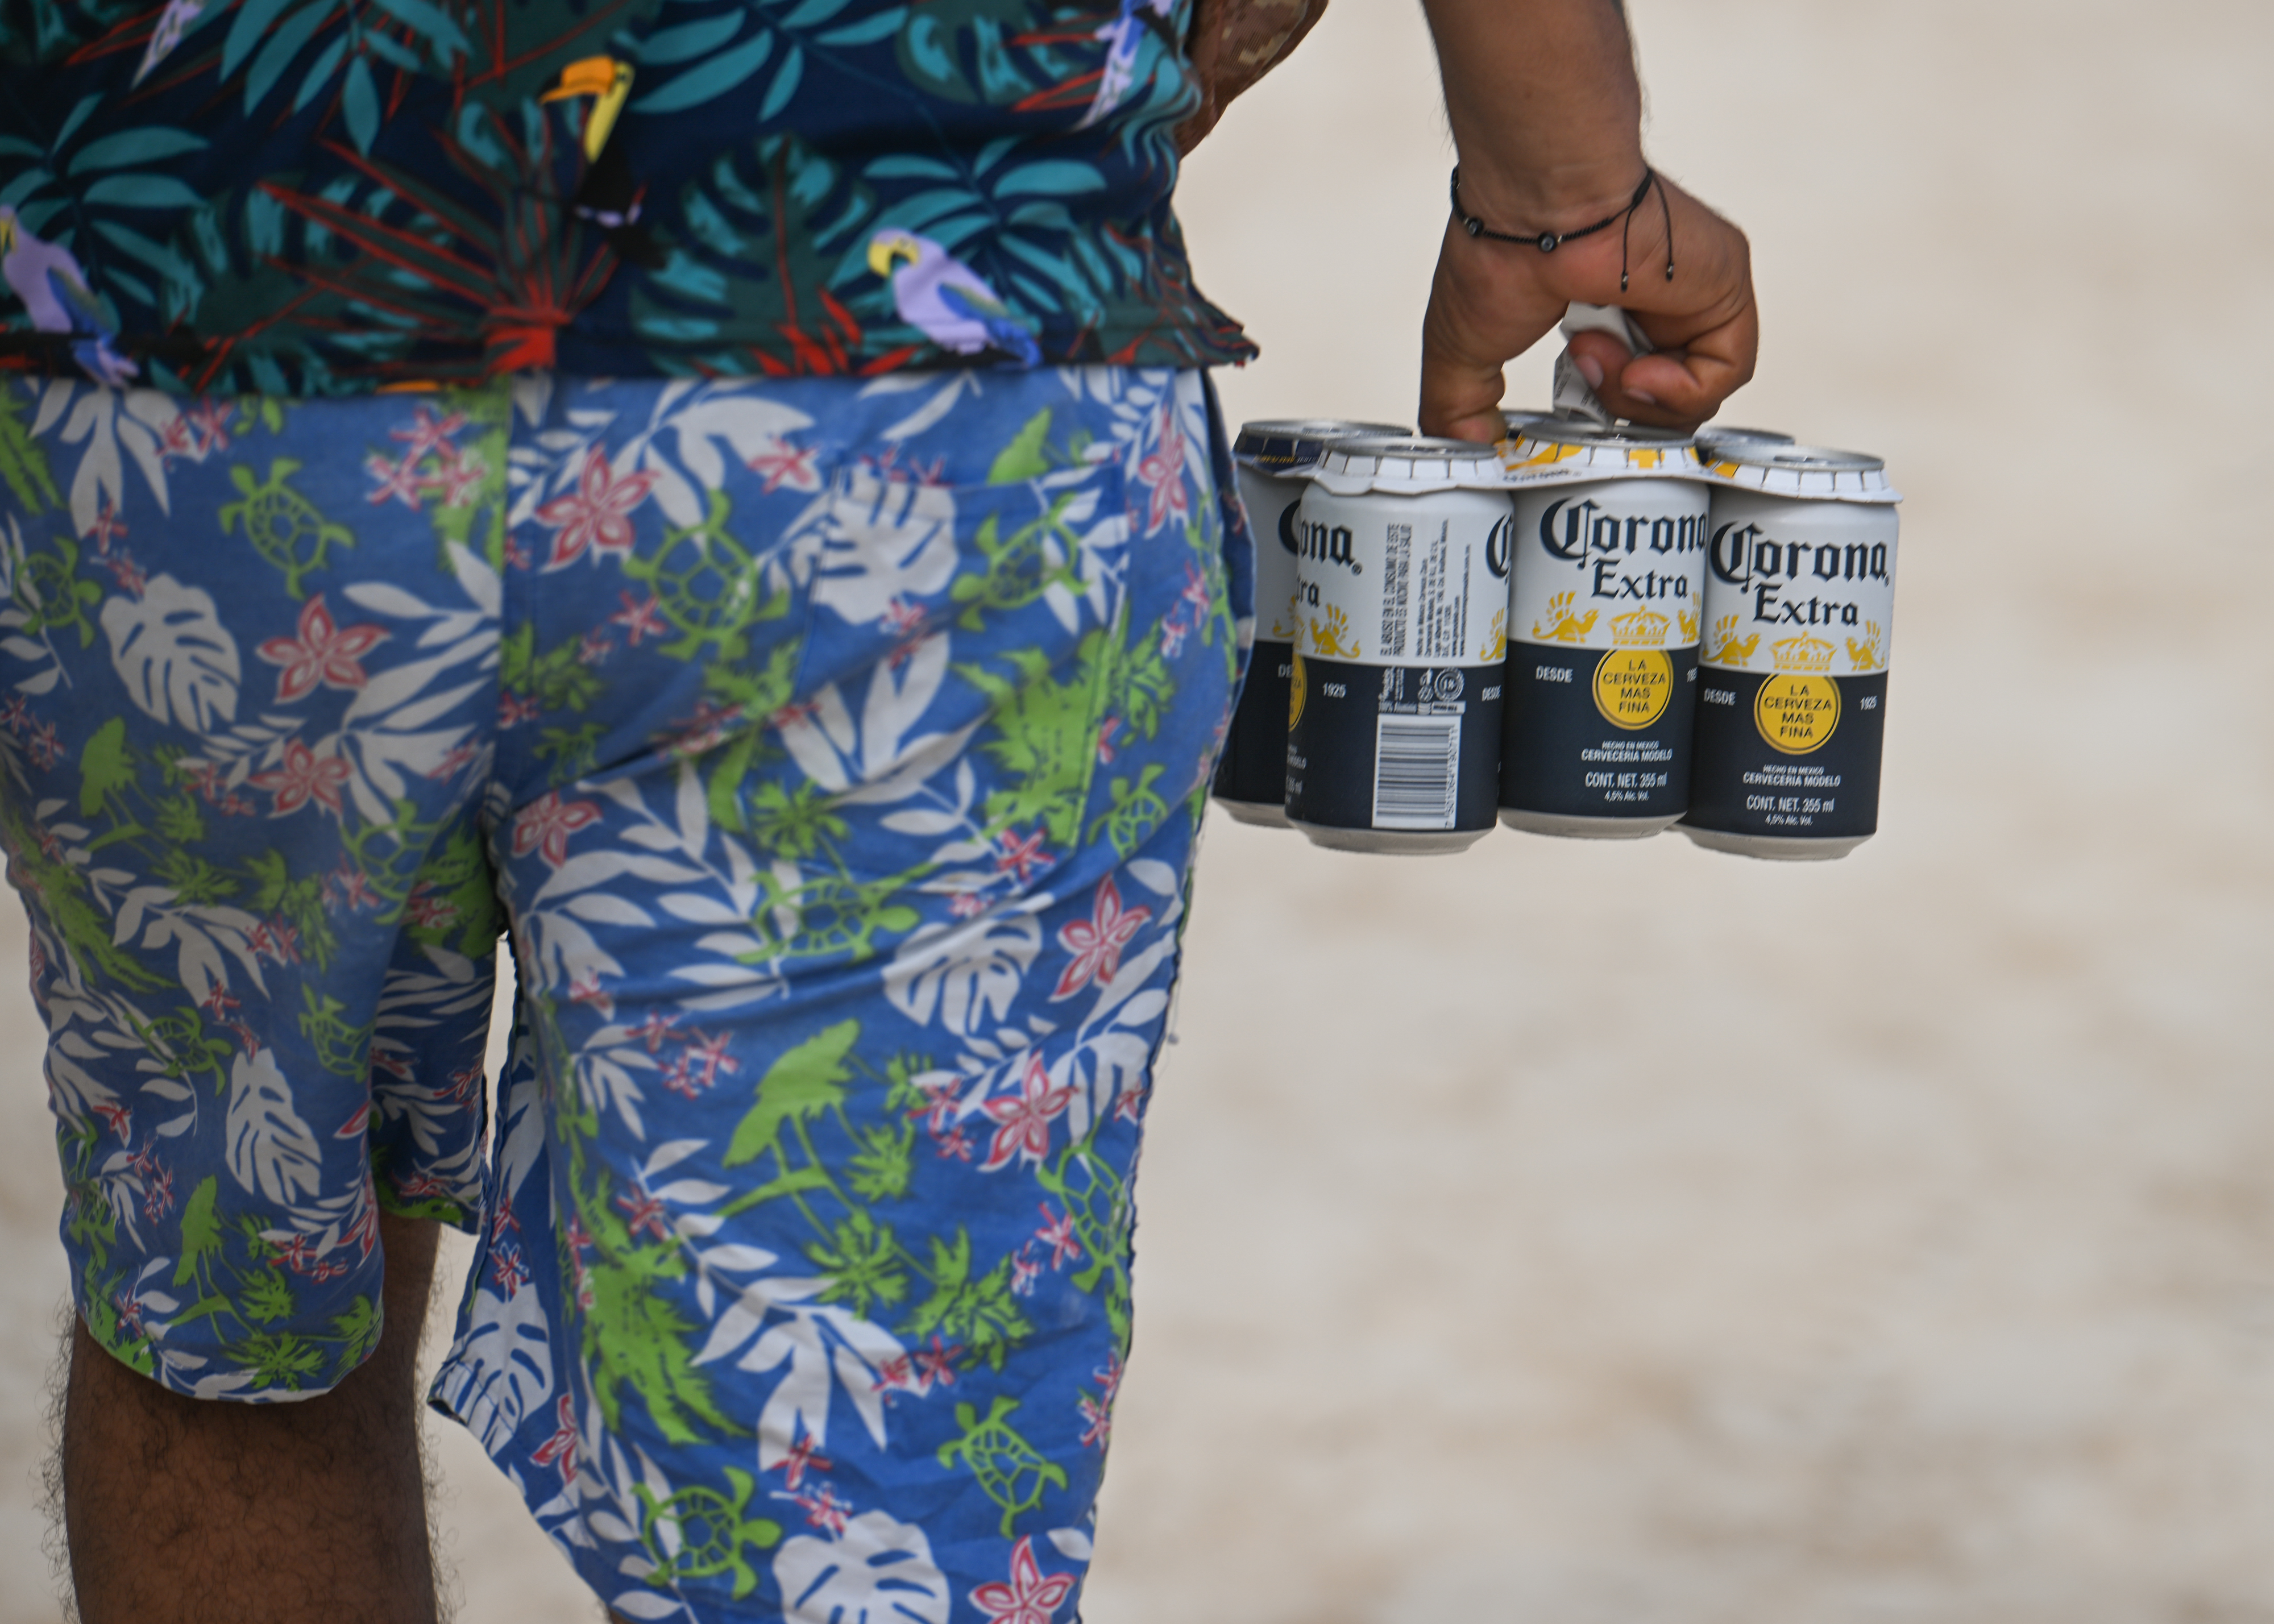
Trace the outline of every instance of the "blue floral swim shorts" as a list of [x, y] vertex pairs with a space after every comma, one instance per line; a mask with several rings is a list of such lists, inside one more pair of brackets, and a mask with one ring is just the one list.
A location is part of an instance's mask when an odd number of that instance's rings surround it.
[[[53, 380], [0, 386], [0, 833], [28, 914], [79, 1313], [102, 1346], [167, 1387], [210, 1399], [278, 1400], [324, 1390], [370, 1353], [380, 1329], [379, 1211], [440, 1218], [477, 1233], [477, 1263], [433, 1402], [471, 1427], [597, 1593], [624, 1617], [1043, 1624], [1073, 1617], [1130, 1324], [1131, 1176], [1175, 972], [1197, 818], [1237, 680], [1246, 547], [1212, 395], [1201, 374], [1102, 369], [761, 382], [515, 380], [487, 388], [312, 402], [162, 396]], [[483, 1057], [501, 932], [516, 966], [515, 1036], [489, 1135]]]

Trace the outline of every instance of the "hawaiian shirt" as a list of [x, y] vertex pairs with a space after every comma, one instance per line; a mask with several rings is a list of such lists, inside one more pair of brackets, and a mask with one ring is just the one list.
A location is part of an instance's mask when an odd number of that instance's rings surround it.
[[1187, 367], [1247, 358], [1254, 347], [1193, 285], [1170, 198], [1178, 170], [1174, 129], [1204, 102], [1183, 47], [1193, 0], [0, 0], [0, 365], [183, 391], [348, 394], [548, 369], [580, 375], [855, 375], [918, 367], [1108, 363]]

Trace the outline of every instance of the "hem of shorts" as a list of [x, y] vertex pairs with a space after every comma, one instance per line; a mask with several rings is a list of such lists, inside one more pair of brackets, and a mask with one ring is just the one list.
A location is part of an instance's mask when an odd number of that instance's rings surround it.
[[[543, 1471], [516, 1446], [519, 1428], [508, 1423], [493, 1401], [465, 1391], [475, 1372], [448, 1356], [427, 1390], [427, 1406], [463, 1427], [514, 1491], [534, 1522], [541, 1498], [530, 1492], [532, 1471]], [[611, 1619], [616, 1616], [608, 1600], [611, 1590], [623, 1588], [624, 1575], [592, 1569], [586, 1559], [596, 1554], [580, 1550], [539, 1525], [548, 1543], [566, 1560], [579, 1581]], [[707, 1609], [700, 1613], [681, 1596], [674, 1598], [698, 1620], [715, 1615]]]
[[[473, 1371], [447, 1357], [429, 1387], [427, 1405], [463, 1426], [493, 1460], [496, 1460], [499, 1446], [494, 1437], [502, 1419], [492, 1400], [467, 1394], [466, 1389], [474, 1378]], [[508, 1429], [505, 1438], [509, 1443], [512, 1432]]]
[[[197, 1402], [272, 1405], [292, 1404], [325, 1396], [370, 1360], [371, 1352], [323, 1387], [234, 1388], [201, 1395], [169, 1381], [155, 1372], [168, 1344], [157, 1340], [146, 1340], [144, 1345], [151, 1350], [154, 1370], [147, 1372], [98, 1335], [88, 1324], [84, 1303], [75, 1277], [69, 1304], [73, 1322], [99, 1352], [135, 1376], [171, 1395]], [[185, 1350], [208, 1365], [221, 1349], [215, 1343], [207, 1350]], [[75, 1270], [80, 1259], [72, 1258]]]
[[[478, 1207], [460, 1201], [430, 1199], [407, 1203], [389, 1191], [383, 1181], [375, 1181], [374, 1199], [380, 1209], [392, 1217], [410, 1221], [433, 1221], [468, 1236], [478, 1235], [482, 1224]], [[435, 1208], [450, 1208], [448, 1215]]]
[[[517, 1426], [508, 1423], [493, 1402], [467, 1390], [476, 1372], [448, 1356], [429, 1387], [426, 1402], [429, 1408], [463, 1426], [511, 1488], [534, 1522], [538, 1503], [528, 1491], [530, 1461], [514, 1458]], [[573, 1547], [542, 1529], [549, 1543], [567, 1561], [594, 1599], [606, 1608], [606, 1596]]]

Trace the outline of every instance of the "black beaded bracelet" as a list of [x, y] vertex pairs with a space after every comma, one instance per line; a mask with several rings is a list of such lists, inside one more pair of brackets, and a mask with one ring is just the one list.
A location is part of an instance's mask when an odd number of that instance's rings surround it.
[[1450, 195], [1454, 215], [1468, 236], [1532, 246], [1546, 255], [1566, 243], [1600, 232], [1615, 223], [1622, 224], [1622, 267], [1620, 285], [1622, 292], [1628, 289], [1627, 244], [1632, 216], [1655, 185], [1659, 192], [1668, 238], [1665, 276], [1670, 282], [1675, 274], [1670, 207], [1662, 184], [1652, 168], [1645, 166], [1645, 174], [1626, 207], [1589, 225], [1566, 232], [1542, 231], [1531, 236], [1492, 230], [1480, 217], [1466, 213], [1460, 199], [1460, 169], [1457, 164], [1451, 171]]

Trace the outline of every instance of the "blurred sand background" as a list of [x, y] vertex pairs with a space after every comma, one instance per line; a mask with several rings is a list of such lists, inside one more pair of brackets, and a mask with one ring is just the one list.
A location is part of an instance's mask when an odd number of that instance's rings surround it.
[[[1631, 0], [1657, 162], [1750, 229], [1766, 323], [1759, 379], [1725, 415], [1884, 453], [1908, 498], [1881, 836], [1842, 864], [1789, 868], [1706, 854], [1676, 838], [1608, 848], [1496, 835], [1459, 860], [1350, 859], [1211, 816], [1176, 1045], [1163, 1066], [1142, 1186], [1139, 1325], [1084, 1617], [1101, 1624], [2227, 1624], [2274, 1619], [2274, 1095], [2265, 1040], [2274, 895], [2265, 832], [2274, 783], [2263, 406], [2274, 265], [2274, 8], [2236, 2]], [[1426, 35], [1412, 0], [1340, 0], [1298, 57], [1234, 110], [1191, 167], [1179, 202], [1203, 288], [1252, 325], [1266, 359], [1222, 386], [1231, 415], [1407, 416], [1448, 160]], [[0, 1624], [56, 1620], [35, 1479], [61, 1268], [34, 1017], [11, 972], [0, 1016]], [[471, 1444], [436, 1425], [467, 1624], [591, 1617], [591, 1606]], [[1545, 396], [1546, 353], [1511, 368], [1511, 405]], [[0, 961], [21, 965], [20, 919], [6, 907]]]

